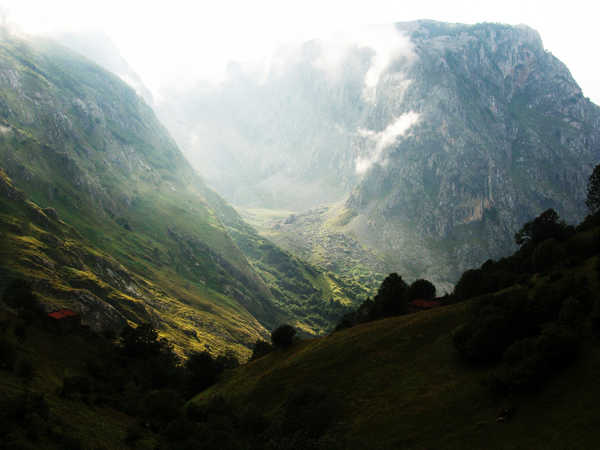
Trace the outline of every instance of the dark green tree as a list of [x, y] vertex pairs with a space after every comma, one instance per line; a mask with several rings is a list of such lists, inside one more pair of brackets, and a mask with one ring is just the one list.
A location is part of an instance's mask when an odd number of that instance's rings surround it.
[[600, 164], [594, 168], [592, 173], [589, 178], [587, 190], [586, 206], [589, 208], [590, 213], [594, 214], [600, 210]]
[[3, 299], [5, 303], [13, 307], [29, 310], [36, 308], [37, 302], [35, 295], [32, 290], [32, 286], [30, 282], [22, 279], [16, 279], [11, 282], [5, 290], [3, 295]]
[[125, 354], [130, 357], [141, 358], [145, 358], [157, 355], [161, 350], [161, 344], [158, 340], [158, 333], [154, 327], [148, 323], [142, 323], [135, 328], [131, 327], [126, 327], [123, 331], [120, 338], [121, 346]]
[[374, 318], [391, 316], [406, 313], [408, 304], [407, 297], [407, 292], [408, 286], [397, 273], [390, 273], [383, 281], [374, 300], [375, 304], [373, 310]]
[[408, 302], [417, 299], [421, 299], [430, 300], [436, 298], [436, 289], [434, 285], [429, 281], [424, 279], [418, 279], [412, 283], [408, 289]]
[[532, 221], [526, 223], [515, 235], [515, 242], [522, 247], [531, 244], [535, 245], [549, 238], [555, 238], [560, 241], [564, 240], [569, 234], [569, 227], [560, 218], [557, 212], [551, 208], [542, 213]]
[[252, 350], [253, 350], [252, 354], [250, 358], [251, 361], [259, 358], [269, 353], [273, 350], [273, 346], [267, 342], [263, 340], [259, 339], [255, 343]]
[[292, 345], [295, 334], [296, 336], [296, 331], [291, 325], [287, 324], [283, 324], [273, 331], [271, 335], [271, 339], [274, 346], [280, 348], [286, 348]]
[[213, 357], [206, 351], [200, 352], [193, 352], [185, 363], [187, 390], [190, 395], [200, 392], [215, 383], [222, 369]]

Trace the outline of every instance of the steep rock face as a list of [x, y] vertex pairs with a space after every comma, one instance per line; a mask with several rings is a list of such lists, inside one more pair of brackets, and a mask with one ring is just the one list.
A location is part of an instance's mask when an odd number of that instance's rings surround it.
[[[600, 109], [585, 97], [565, 66], [544, 48], [539, 34], [528, 27], [491, 24], [466, 25], [418, 21], [396, 24], [391, 35], [384, 27], [370, 29], [364, 40], [342, 45], [325, 41], [311, 41], [276, 58], [269, 71], [258, 77], [233, 66], [228, 80], [219, 86], [198, 88], [158, 106], [159, 113], [191, 159], [206, 157], [200, 169], [225, 197], [242, 206], [303, 211], [336, 201], [344, 216], [335, 220], [318, 213], [303, 221], [311, 229], [302, 231], [284, 221], [265, 231], [277, 244], [317, 261], [316, 252], [342, 232], [385, 259], [385, 271], [399, 271], [408, 278], [429, 277], [448, 290], [463, 270], [509, 252], [514, 248], [512, 237], [522, 224], [552, 206], [568, 221], [579, 220], [585, 212], [584, 200], [587, 178], [600, 158]], [[297, 235], [311, 236], [304, 249], [297, 250]], [[340, 258], [336, 265], [347, 264], [350, 259]], [[339, 249], [331, 257], [353, 249]]]
[[[370, 115], [383, 125], [404, 114], [415, 111], [419, 118], [406, 134], [386, 149], [385, 157], [372, 166], [348, 199], [347, 206], [361, 212], [353, 227], [361, 236], [379, 248], [387, 246], [399, 254], [413, 246], [416, 258], [420, 252], [433, 254], [446, 264], [432, 262], [434, 270], [427, 270], [433, 278], [451, 281], [464, 269], [510, 251], [514, 232], [525, 222], [547, 208], [554, 208], [569, 221], [580, 219], [585, 212], [584, 200], [587, 177], [600, 158], [600, 109], [585, 98], [565, 66], [544, 48], [538, 34], [529, 28], [486, 24], [467, 26], [420, 22], [397, 25], [409, 34], [417, 57], [410, 65], [390, 69], [378, 87], [375, 105]], [[395, 78], [412, 80], [401, 99], [392, 94]], [[396, 259], [400, 266], [404, 265], [405, 256]]]

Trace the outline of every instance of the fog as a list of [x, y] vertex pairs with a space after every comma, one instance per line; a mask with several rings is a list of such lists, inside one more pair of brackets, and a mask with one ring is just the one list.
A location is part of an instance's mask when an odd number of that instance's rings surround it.
[[361, 156], [356, 159], [356, 172], [360, 175], [364, 174], [372, 165], [377, 163], [381, 164], [385, 164], [384, 155], [383, 151], [394, 144], [409, 131], [411, 127], [418, 123], [421, 115], [411, 110], [410, 112], [403, 114], [392, 121], [384, 130], [378, 132], [361, 128], [358, 133], [373, 142], [372, 148], [367, 156]]
[[[412, 2], [333, 0], [329, 1], [305, 0], [301, 2], [266, 0], [247, 2], [225, 0], [217, 2], [157, 1], [92, 1], [58, 0], [50, 2], [35, 0], [0, 0], [0, 5], [9, 21], [29, 32], [56, 32], [90, 30], [102, 30], [113, 40], [123, 56], [159, 100], [162, 88], [188, 87], [202, 80], [216, 83], [226, 78], [228, 61], [264, 61], [272, 59], [275, 51], [284, 45], [319, 38], [329, 38], [335, 32], [343, 33], [371, 24], [382, 24], [426, 18], [449, 22], [475, 23], [484, 21], [514, 24], [524, 23], [539, 31], [546, 47], [567, 65], [587, 96], [600, 104], [600, 66], [595, 54], [600, 31], [597, 26], [598, 6], [586, 0], [573, 0], [567, 5], [561, 1], [509, 0], [502, 2], [485, 2], [461, 0], [450, 2], [425, 0]], [[380, 66], [387, 64], [384, 56], [373, 68], [368, 77], [367, 83], [376, 83]]]

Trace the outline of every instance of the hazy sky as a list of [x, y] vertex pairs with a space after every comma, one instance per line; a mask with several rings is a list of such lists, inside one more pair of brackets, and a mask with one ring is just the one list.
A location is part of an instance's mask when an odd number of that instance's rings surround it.
[[540, 32], [546, 48], [567, 64], [586, 95], [600, 105], [600, 55], [598, 51], [600, 8], [591, 0], [550, 1], [514, 0], [492, 1], [454, 1], [348, 0], [304, 0], [300, 1], [270, 0], [233, 1], [229, 0], [194, 1], [64, 0], [41, 1], [27, 0], [0, 0], [0, 5], [7, 10], [11, 20], [30, 32], [69, 31], [87, 29], [103, 30], [110, 36], [128, 62], [155, 93], [162, 85], [183, 84], [199, 79], [219, 80], [228, 60], [252, 60], [268, 54], [276, 45], [293, 40], [306, 39], [324, 35], [333, 30], [350, 28], [360, 25], [389, 23], [424, 18], [453, 22], [474, 23], [482, 21], [529, 25]]

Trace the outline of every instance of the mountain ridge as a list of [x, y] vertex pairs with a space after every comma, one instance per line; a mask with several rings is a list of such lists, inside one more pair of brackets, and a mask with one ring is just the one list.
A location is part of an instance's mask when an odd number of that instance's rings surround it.
[[[294, 215], [310, 216], [309, 211], [344, 203], [339, 219], [324, 219], [315, 214], [304, 229], [290, 225], [291, 216], [260, 231], [291, 252], [311, 256], [340, 234], [372, 251], [386, 263], [384, 272], [398, 271], [410, 279], [425, 277], [450, 290], [463, 270], [515, 250], [512, 237], [520, 226], [547, 208], [555, 208], [569, 223], [579, 221], [585, 213], [583, 202], [587, 177], [600, 157], [600, 109], [585, 97], [565, 65], [544, 48], [540, 34], [530, 27], [487, 23], [466, 26], [426, 20], [394, 24], [394, 29], [373, 27], [374, 33], [384, 33], [395, 44], [391, 50], [361, 41], [343, 48], [333, 69], [325, 63], [336, 46], [317, 40], [304, 43], [275, 66], [279, 69], [257, 81], [239, 69], [217, 88], [192, 90], [157, 108], [159, 114], [187, 154], [207, 156], [207, 180], [237, 206], [252, 209], [292, 210]], [[353, 249], [340, 243], [337, 266], [353, 263], [342, 255]], [[311, 237], [305, 248], [299, 249], [294, 240], [297, 233]], [[371, 273], [382, 276], [375, 263]], [[260, 164], [244, 163], [255, 158]]]

